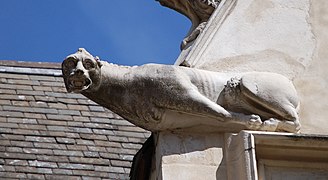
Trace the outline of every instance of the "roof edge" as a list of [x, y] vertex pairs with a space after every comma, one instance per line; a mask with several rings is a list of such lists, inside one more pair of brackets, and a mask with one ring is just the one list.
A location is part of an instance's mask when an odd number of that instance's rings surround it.
[[34, 62], [22, 61], [4, 60], [0, 60], [0, 73], [4, 73], [21, 74], [37, 75], [56, 76], [62, 76], [61, 65], [60, 63], [42, 62]]
[[19, 67], [39, 68], [50, 69], [61, 69], [61, 63], [45, 62], [39, 62], [25, 61], [7, 60], [0, 60], [0, 65], [2, 66]]

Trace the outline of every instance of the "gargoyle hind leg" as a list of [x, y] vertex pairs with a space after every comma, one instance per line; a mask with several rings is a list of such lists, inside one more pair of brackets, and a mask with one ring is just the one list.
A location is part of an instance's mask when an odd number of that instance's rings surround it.
[[192, 108], [190, 113], [196, 114], [213, 118], [217, 119], [221, 121], [232, 123], [242, 124], [246, 126], [246, 127], [250, 129], [255, 130], [259, 129], [262, 124], [262, 122], [259, 116], [255, 115], [247, 115], [240, 113], [238, 113], [230, 112], [214, 102], [210, 100], [204, 96], [196, 90], [193, 90], [189, 91], [189, 98], [190, 96], [189, 102], [193, 104]]

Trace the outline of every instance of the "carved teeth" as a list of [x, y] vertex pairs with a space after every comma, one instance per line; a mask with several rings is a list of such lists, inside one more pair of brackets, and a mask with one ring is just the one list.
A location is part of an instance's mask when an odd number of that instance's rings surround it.
[[78, 87], [82, 87], [84, 85], [84, 81], [74, 81], [74, 86]]

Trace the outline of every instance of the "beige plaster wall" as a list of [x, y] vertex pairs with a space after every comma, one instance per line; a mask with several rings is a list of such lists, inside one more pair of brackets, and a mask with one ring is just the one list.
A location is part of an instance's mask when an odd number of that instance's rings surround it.
[[328, 65], [328, 1], [324, 0], [312, 0], [311, 3], [310, 15], [309, 19], [316, 44], [315, 45], [315, 49], [312, 61], [306, 68], [294, 81], [301, 99], [302, 106], [301, 107], [300, 115], [302, 119], [303, 132], [314, 133], [328, 134]]

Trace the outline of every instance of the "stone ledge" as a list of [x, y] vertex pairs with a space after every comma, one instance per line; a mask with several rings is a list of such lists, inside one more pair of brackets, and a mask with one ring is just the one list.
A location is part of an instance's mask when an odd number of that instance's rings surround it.
[[227, 137], [225, 150], [227, 167], [227, 175], [228, 179], [275, 179], [279, 177], [284, 177], [287, 179], [301, 179], [328, 178], [328, 135], [301, 134], [283, 133], [268, 132], [248, 131], [242, 131], [237, 134], [232, 134]]
[[191, 133], [183, 132], [179, 133], [175, 132], [161, 132], [157, 134], [155, 139], [156, 149], [154, 157], [154, 170], [151, 175], [151, 179], [173, 179], [178, 176], [181, 179], [222, 179], [237, 180], [276, 179], [285, 175], [290, 179], [298, 179], [314, 177], [324, 179], [328, 178], [328, 135], [299, 134], [272, 132], [250, 131], [242, 131], [238, 133]]

